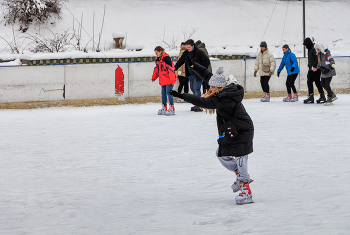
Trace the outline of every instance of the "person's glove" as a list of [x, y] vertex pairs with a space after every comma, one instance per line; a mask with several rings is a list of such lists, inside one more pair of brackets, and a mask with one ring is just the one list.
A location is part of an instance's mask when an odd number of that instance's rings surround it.
[[336, 67], [336, 64], [332, 64], [332, 66], [335, 70]]
[[273, 72], [274, 71], [270, 71], [269, 74], [269, 76], [272, 76]]
[[257, 71], [254, 72], [254, 77], [256, 77], [257, 73]]
[[174, 90], [170, 90], [169, 94], [175, 97], [177, 97], [183, 99], [183, 94], [180, 93]]
[[295, 69], [293, 66], [290, 71], [293, 72]]
[[279, 77], [280, 76], [280, 72], [277, 72], [277, 76]]

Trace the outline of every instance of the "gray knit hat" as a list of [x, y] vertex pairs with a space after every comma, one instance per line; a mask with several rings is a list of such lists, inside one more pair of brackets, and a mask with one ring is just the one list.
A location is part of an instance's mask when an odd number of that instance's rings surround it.
[[264, 41], [263, 41], [260, 43], [260, 47], [264, 47], [267, 48], [267, 43]]
[[221, 87], [225, 87], [227, 83], [226, 84], [226, 79], [224, 75], [223, 74], [223, 68], [221, 67], [217, 70], [216, 74], [215, 74], [210, 78], [209, 83], [210, 86]]

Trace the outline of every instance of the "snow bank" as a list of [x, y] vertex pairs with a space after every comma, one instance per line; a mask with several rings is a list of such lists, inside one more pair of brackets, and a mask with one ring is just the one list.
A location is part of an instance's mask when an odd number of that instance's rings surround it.
[[[261, 1], [248, 0], [244, 1], [233, 0], [201, 1], [194, 1], [190, 2], [183, 0], [168, 1], [162, 0], [135, 0], [131, 1], [113, 0], [104, 1], [70, 1], [65, 3], [63, 9], [63, 17], [56, 24], [39, 27], [32, 27], [27, 31], [32, 35], [39, 32], [48, 39], [53, 35], [46, 27], [55, 32], [62, 32], [72, 27], [74, 19], [77, 26], [83, 13], [83, 25], [81, 45], [88, 45], [87, 49], [91, 52], [93, 40], [96, 48], [103, 17], [103, 4], [106, 4], [106, 13], [100, 47], [108, 51], [103, 54], [83, 55], [83, 58], [101, 58], [116, 57], [112, 53], [118, 54], [117, 57], [131, 57], [154, 56], [153, 48], [158, 45], [167, 46], [164, 42], [178, 47], [172, 50], [165, 48], [172, 57], [178, 54], [180, 43], [185, 40], [192, 33], [191, 39], [204, 41], [208, 50], [211, 55], [242, 55], [256, 56], [261, 41], [265, 40], [275, 57], [283, 57], [281, 47], [285, 44], [289, 44], [292, 50], [299, 57], [303, 57], [302, 1], [277, 1], [273, 0]], [[315, 42], [319, 42], [328, 46], [334, 56], [350, 56], [350, 14], [350, 1], [306, 1], [306, 36], [315, 38]], [[112, 49], [113, 40], [112, 36], [126, 36], [124, 42], [128, 50], [116, 51]], [[13, 40], [12, 28], [0, 24], [0, 35], [9, 41]], [[1, 58], [8, 52], [9, 48], [5, 41], [0, 40]], [[71, 58], [78, 57], [72, 52], [67, 52], [65, 56], [56, 55], [52, 58]], [[32, 58], [48, 59], [44, 53], [42, 56], [28, 55]], [[326, 8], [328, 16], [320, 17]], [[94, 32], [92, 21], [94, 13], [95, 17]], [[142, 52], [137, 53], [133, 50], [142, 48]], [[16, 35], [19, 26], [14, 26]], [[25, 50], [25, 54], [30, 54]]]
[[13, 61], [0, 63], [0, 67], [9, 66], [15, 66], [22, 65], [22, 63], [20, 59], [18, 58]]

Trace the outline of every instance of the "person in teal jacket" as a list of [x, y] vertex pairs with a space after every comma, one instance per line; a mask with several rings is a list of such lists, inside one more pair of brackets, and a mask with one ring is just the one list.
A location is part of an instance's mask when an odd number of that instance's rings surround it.
[[[289, 95], [282, 100], [285, 102], [293, 102], [298, 101], [298, 94], [296, 88], [294, 84], [297, 77], [300, 72], [297, 59], [294, 53], [292, 53], [288, 45], [286, 43], [282, 48], [284, 55], [282, 59], [281, 63], [277, 72], [277, 76], [279, 77], [281, 71], [282, 71], [285, 65], [287, 71], [288, 77], [287, 75], [286, 85], [288, 94]], [[293, 89], [293, 97], [291, 93], [291, 92]]]

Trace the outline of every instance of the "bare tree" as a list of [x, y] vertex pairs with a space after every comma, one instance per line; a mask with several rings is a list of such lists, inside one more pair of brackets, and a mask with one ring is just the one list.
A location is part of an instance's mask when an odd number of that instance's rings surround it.
[[102, 20], [101, 32], [99, 33], [99, 37], [98, 44], [96, 50], [97, 52], [101, 51], [99, 45], [100, 47], [100, 42], [103, 29], [105, 16], [106, 9], [106, 5], [105, 3], [104, 7], [103, 22]]
[[34, 23], [43, 23], [53, 17], [61, 18], [61, 5], [65, 0], [4, 0], [0, 3], [3, 9], [4, 15], [3, 21], [5, 22], [5, 26], [14, 24], [18, 21], [20, 25], [20, 29], [22, 32], [26, 32], [30, 25]]
[[[165, 27], [164, 25], [163, 36], [162, 38], [158, 38], [162, 44], [163, 43], [167, 48], [172, 49], [178, 49], [179, 45], [180, 36], [178, 35], [174, 35], [170, 38], [168, 38], [164, 35], [166, 35], [165, 31]], [[185, 41], [193, 36], [197, 30], [199, 28], [195, 28], [191, 27], [192, 29], [191, 31], [187, 31], [187, 26], [186, 24], [185, 29], [182, 29], [182, 33]]]

